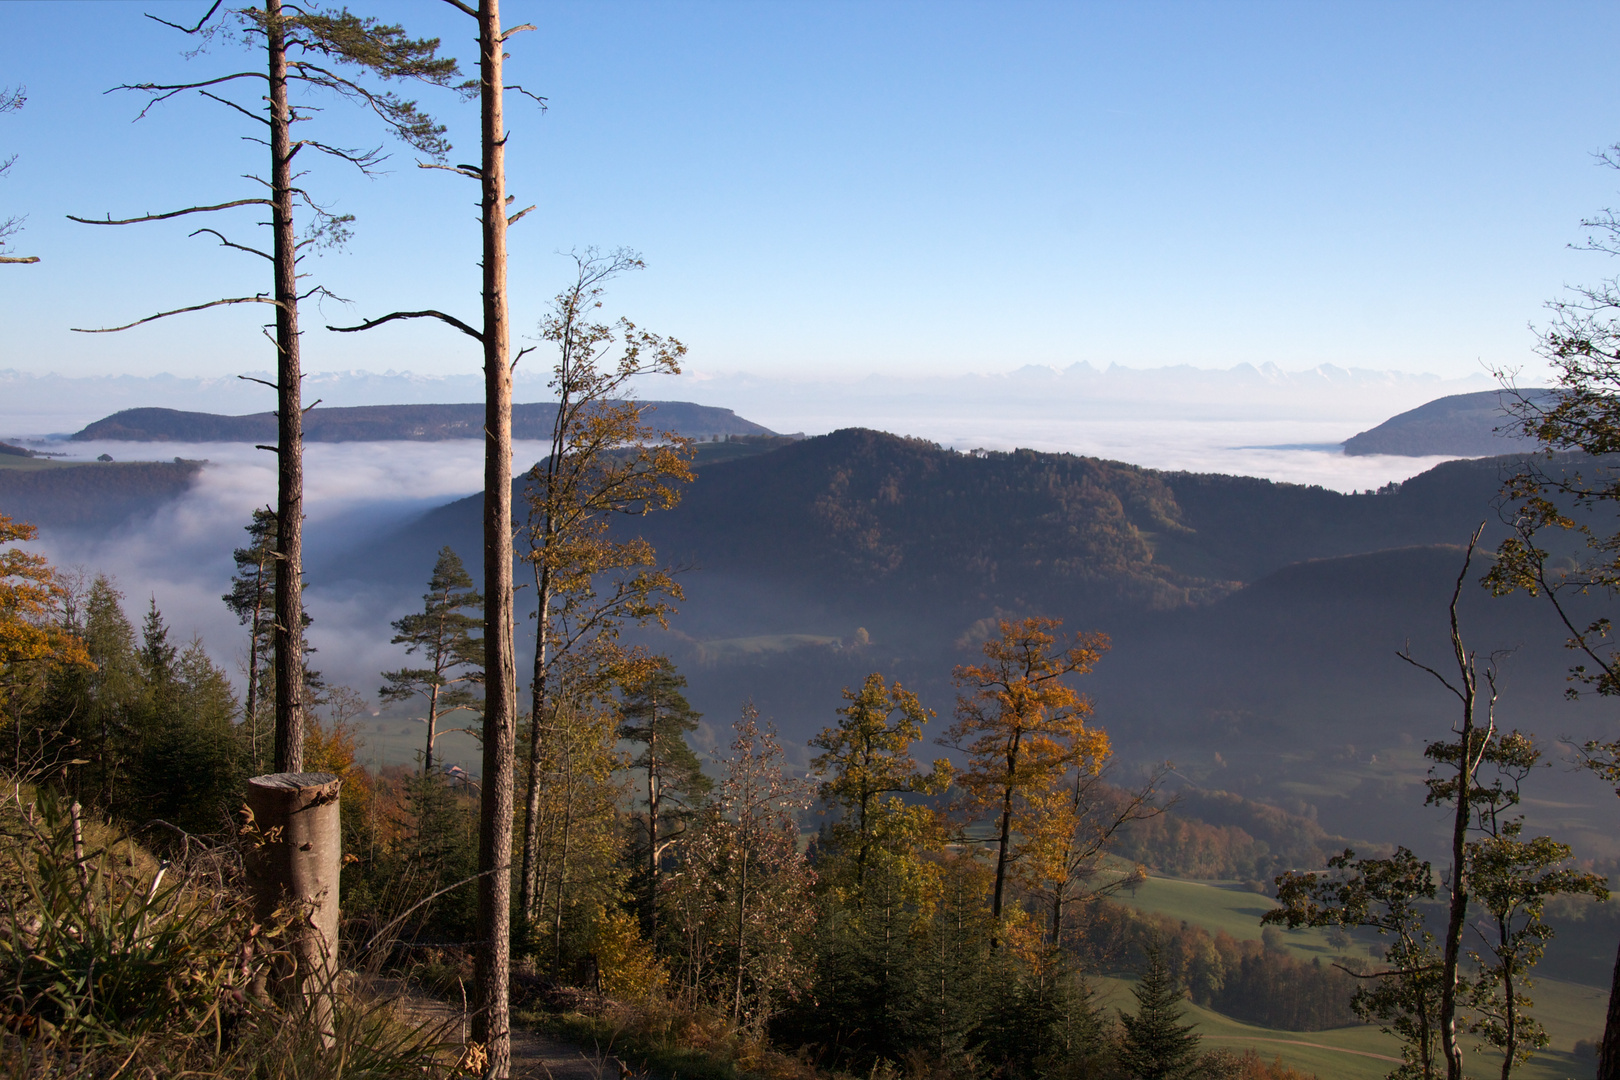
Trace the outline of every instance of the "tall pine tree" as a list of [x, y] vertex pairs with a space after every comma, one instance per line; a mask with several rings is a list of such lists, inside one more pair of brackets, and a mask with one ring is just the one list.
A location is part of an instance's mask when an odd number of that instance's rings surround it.
[[448, 546], [441, 548], [420, 612], [409, 614], [391, 623], [396, 632], [391, 644], [405, 644], [407, 654], [420, 654], [425, 666], [383, 672], [385, 684], [378, 693], [384, 701], [401, 701], [419, 694], [426, 702], [426, 737], [423, 761], [423, 775], [432, 772], [439, 719], [454, 710], [477, 710], [479, 700], [472, 687], [483, 682], [482, 640], [473, 636], [482, 629], [484, 620], [463, 610], [479, 608], [483, 602], [458, 555]]
[[659, 877], [666, 852], [684, 833], [695, 810], [706, 801], [713, 783], [702, 771], [701, 763], [685, 739], [697, 727], [702, 715], [691, 708], [682, 692], [688, 683], [667, 658], [659, 657], [625, 684], [620, 705], [619, 738], [641, 748], [630, 765], [645, 774], [646, 808], [639, 872], [635, 884], [641, 908], [642, 934], [647, 941], [657, 941], [658, 928], [657, 906]]

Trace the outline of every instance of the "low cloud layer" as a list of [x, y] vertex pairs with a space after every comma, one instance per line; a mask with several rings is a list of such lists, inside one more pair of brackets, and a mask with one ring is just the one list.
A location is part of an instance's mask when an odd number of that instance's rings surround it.
[[[740, 376], [662, 380], [643, 390], [644, 395], [722, 405], [779, 430], [815, 432], [864, 425], [923, 438], [962, 450], [1027, 448], [1080, 453], [1163, 469], [1246, 474], [1352, 492], [1406, 479], [1443, 459], [1345, 455], [1336, 444], [1395, 413], [1445, 394], [1489, 387], [1386, 373], [1162, 370], [1144, 373], [1037, 369], [1007, 376], [785, 383]], [[210, 462], [188, 494], [115, 536], [43, 536], [40, 546], [55, 562], [112, 574], [125, 592], [130, 616], [138, 620], [148, 596], [155, 596], [179, 639], [201, 635], [217, 661], [237, 675], [245, 655], [245, 634], [220, 600], [233, 571], [230, 551], [241, 544], [252, 509], [275, 500], [273, 455], [242, 444], [76, 443], [54, 441], [40, 444], [85, 461], [105, 452], [117, 460], [204, 458]], [[482, 443], [472, 441], [310, 444], [306, 449], [308, 563], [325, 564], [429, 508], [479, 491], [482, 481]], [[416, 605], [426, 582], [402, 580], [388, 590], [362, 589], [350, 582], [310, 580], [306, 592], [318, 665], [331, 680], [374, 694], [380, 671], [404, 662], [387, 623]], [[320, 395], [338, 404], [407, 400], [405, 391], [414, 385], [420, 401], [475, 398], [476, 384], [391, 376], [328, 377]], [[125, 403], [229, 411], [193, 380], [124, 380], [115, 386]], [[45, 399], [26, 395], [5, 405], [0, 421], [15, 433], [38, 435], [50, 428], [29, 425], [51, 414], [25, 409]], [[72, 400], [79, 426], [112, 410], [88, 390]], [[524, 469], [546, 452], [542, 443], [516, 446], [514, 468]], [[38, 392], [48, 389], [44, 380], [0, 375]], [[222, 382], [215, 388], [222, 399], [240, 390]]]

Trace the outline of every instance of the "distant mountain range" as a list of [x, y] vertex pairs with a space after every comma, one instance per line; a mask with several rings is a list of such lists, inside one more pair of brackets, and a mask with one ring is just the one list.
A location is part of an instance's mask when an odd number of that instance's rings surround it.
[[1537, 444], [1519, 433], [1510, 408], [1521, 400], [1534, 405], [1553, 399], [1554, 390], [1529, 389], [1521, 391], [1496, 390], [1446, 396], [1399, 414], [1369, 430], [1360, 433], [1343, 442], [1344, 452], [1351, 455], [1387, 454], [1409, 456], [1485, 456], [1532, 450]]
[[[334, 442], [401, 440], [429, 441], [482, 438], [484, 408], [482, 404], [406, 404], [312, 409], [304, 417], [304, 438], [311, 442]], [[75, 441], [275, 442], [278, 434], [274, 412], [234, 416], [160, 408], [135, 408], [124, 410], [90, 424], [70, 437]], [[684, 402], [648, 401], [647, 421], [656, 427], [701, 440], [730, 435], [773, 435], [769, 429], [737, 416], [732, 410]], [[513, 437], [519, 439], [549, 438], [557, 408], [554, 402], [513, 404]]]

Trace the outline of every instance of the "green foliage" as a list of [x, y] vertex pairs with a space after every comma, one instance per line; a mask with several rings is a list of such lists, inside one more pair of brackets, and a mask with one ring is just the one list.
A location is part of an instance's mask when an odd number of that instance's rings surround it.
[[914, 908], [930, 886], [931, 868], [920, 856], [938, 845], [940, 824], [933, 808], [904, 798], [940, 794], [950, 783], [953, 768], [943, 758], [925, 773], [912, 756], [910, 748], [922, 738], [922, 728], [934, 714], [897, 683], [889, 687], [879, 673], [870, 673], [858, 692], [844, 688], [845, 706], [837, 710], [841, 720], [812, 739], [809, 746], [822, 751], [810, 764], [823, 779], [817, 792], [824, 806], [836, 815], [825, 833], [816, 871], [826, 885], [839, 890], [858, 910], [863, 908], [870, 874], [881, 870], [889, 893], [899, 887], [901, 896], [888, 898], [889, 905], [909, 901]]
[[631, 845], [630, 858], [634, 869], [628, 886], [637, 899], [642, 935], [655, 942], [659, 934], [659, 878], [673, 848], [694, 824], [696, 814], [707, 803], [713, 784], [686, 739], [702, 719], [683, 696], [686, 680], [666, 657], [653, 657], [650, 662], [632, 665], [621, 682], [618, 737], [637, 749], [628, 767], [644, 773], [646, 794], [645, 809]]
[[69, 779], [78, 798], [137, 826], [156, 817], [188, 833], [212, 833], [229, 829], [251, 761], [238, 719], [238, 705], [227, 675], [211, 662], [200, 640], [176, 647], [155, 601], [150, 601], [140, 638], [122, 610], [121, 595], [109, 579], [99, 575], [68, 607], [66, 627], [83, 641], [93, 667], [63, 664], [52, 671], [43, 700], [28, 719], [38, 760], [74, 761]]
[[254, 997], [252, 989], [275, 960], [285, 925], [258, 925], [225, 859], [208, 870], [195, 863], [158, 864], [125, 839], [117, 851], [81, 851], [74, 814], [55, 793], [14, 784], [0, 821], [6, 840], [0, 860], [0, 1055], [8, 1078], [83, 1080], [121, 1075], [214, 1077], [223, 1080], [336, 1080], [342, 1078], [449, 1077], [456, 1059], [439, 1025], [401, 1022], [392, 1003], [349, 984], [333, 987], [335, 1010], [324, 1024], [298, 1003], [287, 1007]]
[[1329, 860], [1327, 873], [1291, 871], [1277, 879], [1280, 908], [1263, 916], [1263, 923], [1302, 926], [1368, 927], [1390, 940], [1384, 951], [1385, 967], [1351, 1002], [1357, 1013], [1402, 1040], [1404, 1064], [1389, 1075], [1396, 1080], [1433, 1076], [1440, 1058], [1438, 1021], [1441, 990], [1441, 962], [1433, 935], [1424, 925], [1424, 902], [1434, 900], [1435, 888], [1431, 867], [1402, 846], [1388, 859], [1357, 859], [1350, 848]]
[[1192, 1025], [1181, 1023], [1185, 1011], [1180, 1005], [1182, 994], [1157, 946], [1150, 946], [1147, 953], [1147, 966], [1133, 992], [1138, 1007], [1135, 1014], [1119, 1013], [1123, 1034], [1118, 1054], [1119, 1067], [1133, 1080], [1181, 1080], [1192, 1076], [1199, 1063], [1198, 1036], [1192, 1033]]
[[479, 699], [472, 687], [483, 682], [483, 641], [472, 636], [483, 629], [482, 618], [466, 613], [466, 609], [481, 609], [483, 602], [458, 555], [448, 546], [442, 547], [430, 579], [422, 611], [405, 615], [391, 624], [396, 632], [390, 644], [405, 644], [407, 654], [420, 654], [427, 666], [382, 672], [385, 684], [378, 692], [383, 701], [403, 701], [418, 695], [425, 700], [427, 732], [423, 761], [424, 772], [432, 770], [438, 719], [451, 712], [478, 709]]
[[1519, 786], [1542, 756], [1532, 740], [1516, 731], [1493, 737], [1482, 749], [1481, 758], [1497, 767], [1496, 781], [1473, 792], [1475, 831], [1483, 835], [1467, 843], [1466, 856], [1471, 905], [1483, 911], [1478, 932], [1484, 947], [1467, 953], [1479, 971], [1467, 988], [1466, 1002], [1471, 1012], [1470, 1027], [1503, 1056], [1503, 1077], [1549, 1042], [1548, 1036], [1530, 1012], [1532, 975], [1555, 931], [1544, 919], [1547, 902], [1556, 897], [1586, 896], [1607, 901], [1609, 893], [1603, 877], [1571, 866], [1571, 847], [1544, 836], [1523, 840], [1523, 816], [1510, 814], [1520, 803]]
[[996, 956], [997, 970], [991, 984], [989, 1004], [981, 1030], [980, 1058], [997, 1074], [1013, 1080], [1059, 1077], [1090, 1077], [1113, 1074], [1116, 1058], [1123, 1060], [1123, 1048], [1115, 1044], [1113, 1025], [1084, 979], [1069, 973], [1043, 975], [1009, 969], [1008, 953]]
[[358, 945], [387, 927], [388, 937], [403, 943], [459, 944], [475, 938], [476, 894], [472, 882], [477, 872], [476, 796], [438, 772], [419, 774], [396, 769], [371, 779], [370, 806], [351, 818], [356, 832], [345, 837], [345, 848], [355, 857], [345, 865], [341, 883], [347, 934]]
[[815, 953], [814, 984], [802, 1003], [772, 1029], [785, 1043], [810, 1042], [826, 1048], [830, 1064], [865, 1072], [877, 1061], [898, 1061], [922, 1040], [927, 1018], [922, 991], [928, 984], [923, 975], [928, 942], [919, 925], [919, 914], [908, 883], [888, 864], [871, 867], [859, 904], [835, 891], [823, 894], [812, 938]]
[[941, 859], [941, 877], [938, 898], [926, 924], [917, 965], [918, 974], [914, 1022], [918, 1049], [940, 1065], [961, 1072], [972, 1065], [977, 1033], [989, 990], [989, 965], [990, 943], [995, 924], [988, 906], [989, 871], [979, 861], [965, 854], [950, 854]]
[[249, 628], [249, 646], [247, 662], [247, 683], [243, 717], [244, 731], [251, 771], [256, 774], [269, 771], [273, 724], [267, 725], [261, 741], [260, 719], [263, 714], [264, 688], [273, 686], [272, 653], [270, 636], [274, 618], [276, 523], [274, 513], [267, 508], [256, 508], [246, 528], [251, 541], [247, 546], [234, 549], [233, 560], [236, 567], [231, 590], [221, 598], [241, 624]]
[[56, 796], [45, 790], [32, 805], [32, 813], [15, 810], [5, 815], [10, 890], [0, 924], [0, 1007], [9, 1026], [61, 1044], [76, 1046], [131, 1046], [161, 1028], [184, 1040], [218, 1031], [240, 974], [243, 942], [248, 937], [249, 915], [231, 896], [193, 894], [178, 874], [166, 881], [162, 872], [150, 880], [126, 871], [101, 852], [83, 852], [80, 828]]
[[228, 831], [248, 774], [247, 748], [236, 725], [237, 701], [226, 674], [211, 662], [199, 638], [192, 641], [170, 664], [168, 678], [149, 686], [150, 697], [141, 757], [138, 764], [141, 798], [136, 803], [146, 815], [164, 820], [190, 833], [207, 834]]

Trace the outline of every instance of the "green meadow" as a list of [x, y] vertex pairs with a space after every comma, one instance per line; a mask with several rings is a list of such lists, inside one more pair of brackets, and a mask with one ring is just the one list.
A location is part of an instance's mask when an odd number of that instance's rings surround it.
[[[1187, 1019], [1204, 1038], [1206, 1047], [1252, 1048], [1269, 1059], [1279, 1057], [1289, 1065], [1327, 1080], [1379, 1080], [1399, 1064], [1399, 1041], [1368, 1025], [1309, 1032], [1294, 1032], [1249, 1025], [1188, 1002]], [[1241, 939], [1260, 939], [1260, 916], [1276, 904], [1236, 883], [1204, 882], [1152, 877], [1137, 888], [1116, 893], [1115, 900], [1144, 912], [1159, 914]], [[1594, 1075], [1594, 1062], [1576, 1060], [1571, 1052], [1577, 1039], [1594, 1039], [1602, 1032], [1607, 995], [1604, 989], [1551, 979], [1539, 980], [1531, 994], [1534, 1014], [1550, 1035], [1551, 1045], [1513, 1073], [1524, 1080], [1583, 1080]], [[1368, 956], [1368, 947], [1359, 941], [1346, 950], [1332, 949], [1323, 930], [1284, 931], [1283, 941], [1297, 956], [1326, 958], [1346, 952]], [[1093, 982], [1102, 1000], [1111, 1008], [1135, 1009], [1128, 979], [1102, 978]], [[1500, 1072], [1500, 1057], [1480, 1047], [1471, 1057], [1470, 1073], [1481, 1076]]]

